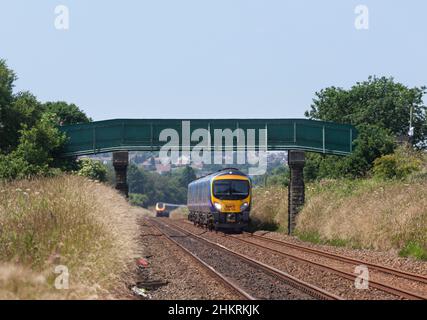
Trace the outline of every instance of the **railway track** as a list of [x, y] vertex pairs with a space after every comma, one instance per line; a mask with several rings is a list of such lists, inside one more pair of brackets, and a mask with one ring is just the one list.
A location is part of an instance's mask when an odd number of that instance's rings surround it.
[[204, 266], [214, 270], [217, 275], [220, 274], [223, 280], [230, 284], [240, 292], [245, 294], [246, 298], [265, 299], [317, 299], [342, 300], [339, 296], [333, 294], [313, 285], [296, 278], [282, 271], [262, 263], [242, 254], [236, 252], [216, 243], [210, 241], [179, 226], [173, 223], [166, 223], [163, 221], [150, 219], [150, 223], [174, 243], [179, 243], [180, 248], [185, 248], [192, 256], [203, 262]]
[[244, 234], [250, 237], [264, 241], [285, 246], [291, 248], [300, 250], [308, 253], [312, 253], [332, 259], [357, 265], [365, 265], [372, 269], [374, 269], [386, 273], [404, 278], [404, 279], [411, 280], [427, 284], [427, 276], [417, 274], [404, 271], [398, 269], [367, 262], [359, 259], [356, 259], [336, 254], [317, 249], [307, 247], [282, 240], [278, 240], [246, 232]]
[[[283, 246], [303, 252], [316, 255], [353, 266], [364, 265], [371, 269], [384, 274], [400, 278], [405, 280], [427, 284], [427, 277], [376, 264], [331, 253], [321, 250], [310, 248], [304, 246], [291, 243], [286, 241], [273, 239], [266, 237], [245, 232], [243, 238], [239, 235], [233, 235], [229, 236], [243, 243], [259, 248], [263, 250], [267, 250], [275, 254], [298, 261], [335, 274], [349, 280], [354, 281], [355, 277], [354, 273], [341, 270], [325, 263], [321, 263], [287, 252], [254, 242], [254, 239], [266, 243]], [[416, 300], [427, 300], [427, 295], [421, 294], [379, 281], [369, 280], [369, 286], [401, 298]], [[224, 234], [227, 238], [228, 235]]]
[[[323, 270], [332, 272], [349, 280], [355, 281], [355, 275], [350, 272], [343, 271], [337, 268], [329, 266], [327, 264], [315, 262], [297, 255], [285, 252], [244, 239], [236, 236], [232, 236], [233, 238], [244, 243], [256, 246], [265, 250], [268, 250], [282, 256], [285, 256], [314, 266], [323, 269]], [[407, 290], [378, 281], [370, 280], [369, 282], [369, 286], [380, 290], [406, 299], [421, 300], [426, 300], [427, 297]], [[328, 255], [328, 253], [322, 251], [322, 256], [335, 259], [342, 262], [349, 262], [345, 258], [335, 254]], [[359, 265], [365, 265], [369, 267], [370, 266], [363, 261], [352, 259], [351, 264], [356, 266]], [[303, 250], [309, 248], [298, 246], [298, 249], [307, 252], [318, 254], [317, 252], [313, 252], [308, 250]], [[385, 269], [385, 271], [375, 268], [377, 270], [387, 273], [389, 268]], [[393, 273], [389, 274], [397, 275], [398, 271], [393, 269]], [[407, 278], [401, 275], [404, 279], [413, 280], [413, 277]]]
[[173, 239], [170, 235], [163, 231], [156, 225], [147, 219], [145, 219], [147, 224], [148, 225], [157, 231], [167, 239], [174, 245], [178, 247], [183, 251], [206, 270], [210, 274], [216, 279], [234, 292], [237, 296], [243, 300], [255, 300], [255, 298], [238, 286], [235, 283], [218, 272], [213, 268], [207, 264], [178, 242]]

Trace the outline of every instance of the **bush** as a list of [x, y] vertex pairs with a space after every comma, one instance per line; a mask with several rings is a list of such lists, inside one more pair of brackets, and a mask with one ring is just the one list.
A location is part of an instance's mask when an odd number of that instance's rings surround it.
[[30, 128], [24, 128], [20, 133], [19, 144], [15, 150], [8, 154], [0, 156], [0, 179], [5, 180], [20, 179], [32, 176], [47, 175], [54, 172], [57, 162], [58, 155], [61, 149], [66, 142], [66, 138], [64, 134], [60, 132], [56, 126], [54, 116], [50, 114], [44, 114], [39, 122], [34, 126]]
[[80, 168], [78, 172], [78, 176], [83, 176], [88, 178], [102, 182], [106, 182], [107, 172], [107, 168], [99, 161], [88, 158], [84, 158], [79, 160], [79, 164]]
[[394, 154], [385, 155], [379, 158], [374, 161], [373, 173], [375, 177], [382, 179], [403, 179], [407, 177], [414, 172], [420, 171], [422, 167], [422, 160], [418, 154], [407, 147], [399, 147]]
[[273, 169], [271, 174], [267, 178], [267, 185], [270, 186], [281, 186], [286, 187], [289, 185], [290, 173], [290, 172], [286, 166], [282, 165], [278, 167]]
[[147, 195], [135, 193], [129, 195], [129, 200], [131, 204], [132, 205], [141, 207], [145, 207], [144, 206], [148, 200], [148, 199]]

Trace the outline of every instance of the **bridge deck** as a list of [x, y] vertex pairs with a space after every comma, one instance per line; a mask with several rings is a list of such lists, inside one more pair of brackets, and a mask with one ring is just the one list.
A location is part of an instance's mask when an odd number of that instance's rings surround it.
[[[197, 129], [205, 129], [210, 133], [212, 141], [212, 150], [214, 150], [213, 142], [215, 129], [243, 129], [246, 137], [249, 129], [256, 129], [256, 146], [259, 147], [259, 142], [266, 138], [267, 142], [267, 150], [299, 150], [317, 152], [326, 154], [345, 155], [351, 154], [356, 133], [356, 129], [350, 125], [304, 119], [190, 119], [186, 120], [178, 119], [116, 119], [59, 127], [70, 138], [63, 156], [75, 156], [118, 151], [158, 151], [166, 142], [160, 140], [160, 133], [165, 129], [175, 129], [180, 137], [179, 148], [186, 148], [185, 137]], [[223, 144], [220, 149], [225, 150], [240, 150], [235, 143], [231, 146]], [[190, 148], [198, 144], [198, 141], [193, 141], [188, 144]], [[190, 130], [185, 126], [186, 121], [190, 121]]]

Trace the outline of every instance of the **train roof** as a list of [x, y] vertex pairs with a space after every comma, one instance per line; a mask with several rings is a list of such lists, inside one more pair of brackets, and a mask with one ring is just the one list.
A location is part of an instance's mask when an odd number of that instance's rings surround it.
[[199, 178], [190, 183], [191, 184], [193, 183], [211, 179], [212, 178], [225, 175], [239, 175], [244, 176], [249, 178], [249, 176], [238, 169], [234, 168], [223, 168], [223, 169], [205, 176]]

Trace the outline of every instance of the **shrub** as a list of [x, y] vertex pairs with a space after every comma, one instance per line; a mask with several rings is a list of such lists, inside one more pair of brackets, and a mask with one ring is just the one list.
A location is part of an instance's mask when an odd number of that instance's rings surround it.
[[78, 171], [78, 175], [86, 177], [95, 180], [99, 181], [104, 182], [106, 181], [107, 173], [107, 168], [99, 161], [88, 158], [84, 158], [79, 160], [79, 164], [80, 168]]
[[385, 155], [379, 158], [374, 161], [373, 173], [375, 177], [382, 179], [403, 179], [407, 177], [414, 172], [420, 171], [422, 167], [422, 160], [418, 154], [407, 147], [399, 147], [393, 154]]
[[148, 196], [143, 194], [133, 193], [129, 195], [129, 200], [132, 205], [137, 206], [144, 207], [148, 199]]

